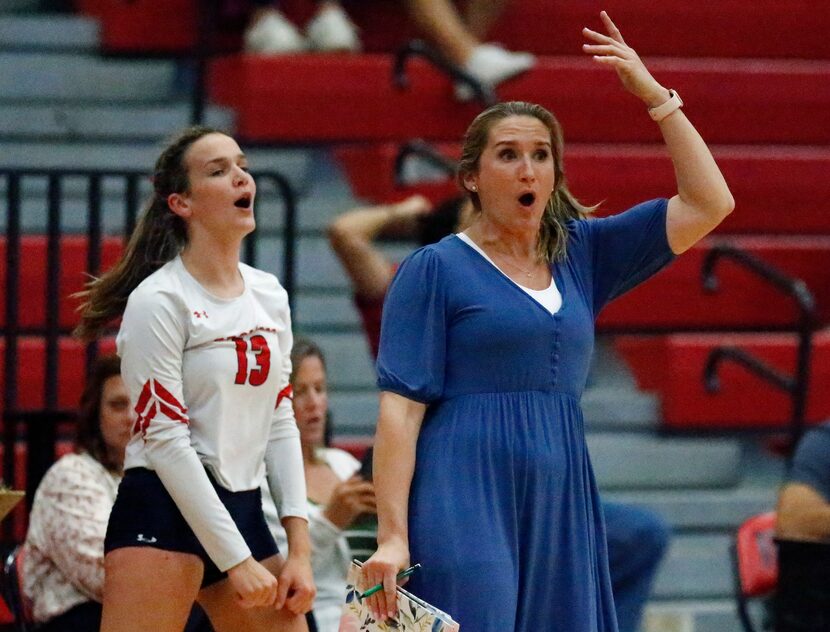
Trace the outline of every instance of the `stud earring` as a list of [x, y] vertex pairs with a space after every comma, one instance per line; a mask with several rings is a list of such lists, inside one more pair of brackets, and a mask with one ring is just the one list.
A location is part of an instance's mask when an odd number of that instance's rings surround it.
[[476, 185], [472, 185], [471, 189], [473, 192], [477, 191], [477, 187]]

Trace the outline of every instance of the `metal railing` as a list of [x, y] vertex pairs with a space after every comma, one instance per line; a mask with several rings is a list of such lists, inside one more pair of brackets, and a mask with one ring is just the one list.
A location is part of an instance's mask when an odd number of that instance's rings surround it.
[[407, 67], [409, 60], [415, 57], [423, 58], [439, 70], [450, 77], [456, 84], [467, 86], [476, 100], [486, 107], [498, 104], [498, 98], [493, 88], [489, 85], [483, 83], [462, 68], [451, 62], [444, 57], [436, 50], [421, 40], [416, 39], [409, 42], [400, 49], [395, 55], [393, 66], [393, 84], [400, 89], [406, 89], [409, 85], [407, 73]]
[[799, 318], [795, 328], [798, 335], [798, 344], [795, 373], [788, 376], [745, 350], [731, 346], [721, 346], [711, 350], [705, 365], [703, 378], [708, 392], [719, 391], [718, 369], [725, 362], [730, 361], [743, 367], [751, 373], [788, 394], [791, 401], [790, 438], [791, 448], [797, 444], [804, 429], [810, 377], [810, 360], [812, 352], [812, 338], [817, 325], [817, 318], [815, 300], [807, 285], [800, 279], [789, 276], [770, 264], [746, 252], [727, 244], [715, 245], [707, 254], [702, 265], [702, 277], [703, 287], [710, 292], [718, 291], [718, 283], [715, 274], [716, 267], [721, 260], [728, 259], [738, 264], [778, 290], [794, 299], [799, 309]]
[[[58, 422], [72, 419], [73, 411], [59, 409], [59, 340], [72, 332], [60, 322], [61, 242], [65, 235], [62, 229], [64, 194], [69, 180], [77, 188], [80, 184], [86, 215], [84, 234], [87, 242], [86, 272], [94, 276], [101, 272], [101, 257], [104, 240], [103, 221], [104, 183], [119, 185], [112, 194], [124, 210], [123, 233], [125, 242], [135, 226], [140, 204], [141, 184], [148, 174], [137, 170], [47, 169], [0, 169], [0, 183], [5, 183], [6, 225], [5, 279], [6, 283], [5, 321], [0, 328], [0, 335], [5, 340], [4, 374], [2, 395], [3, 429], [2, 439], [3, 451], [2, 475], [7, 484], [15, 484], [15, 446], [23, 428], [29, 461], [26, 479], [27, 498], [30, 503], [37, 484], [53, 460]], [[45, 231], [40, 233], [46, 240], [46, 276], [43, 318], [34, 326], [21, 327], [20, 299], [21, 290], [30, 292], [33, 288], [21, 288], [21, 271], [27, 263], [21, 259], [22, 234], [21, 217], [24, 183], [45, 182]], [[267, 195], [265, 184], [270, 184], [283, 203], [283, 249], [280, 279], [290, 298], [294, 296], [295, 274], [296, 193], [287, 178], [277, 171], [254, 171], [253, 175], [260, 185], [260, 195]], [[45, 351], [43, 394], [43, 405], [35, 410], [23, 410], [19, 405], [19, 340], [23, 335], [43, 338]], [[253, 265], [257, 257], [257, 232], [244, 241], [243, 260]], [[85, 363], [87, 371], [98, 352], [97, 342], [86, 346]]]

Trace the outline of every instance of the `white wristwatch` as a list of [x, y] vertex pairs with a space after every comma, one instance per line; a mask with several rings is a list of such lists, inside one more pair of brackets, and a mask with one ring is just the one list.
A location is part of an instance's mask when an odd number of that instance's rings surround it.
[[667, 116], [683, 106], [683, 101], [675, 90], [669, 89], [670, 98], [662, 104], [653, 108], [648, 108], [648, 112], [650, 116], [654, 121], [658, 122], [667, 117]]

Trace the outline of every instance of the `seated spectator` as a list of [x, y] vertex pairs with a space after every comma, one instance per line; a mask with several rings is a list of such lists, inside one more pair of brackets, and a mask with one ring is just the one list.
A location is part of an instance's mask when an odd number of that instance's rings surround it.
[[[330, 242], [352, 283], [355, 303], [363, 321], [364, 330], [373, 356], [377, 356], [383, 301], [397, 267], [387, 260], [376, 244], [380, 238], [414, 238], [422, 245], [433, 243], [452, 233], [463, 230], [472, 221], [474, 209], [468, 196], [453, 197], [434, 207], [424, 196], [414, 195], [398, 203], [355, 209], [340, 216], [329, 227]], [[652, 582], [668, 543], [669, 529], [664, 520], [652, 511], [620, 503], [602, 502], [605, 515], [610, 574], [620, 632], [636, 632], [651, 589]]]
[[[503, 11], [509, 0], [470, 0], [462, 17], [451, 0], [407, 0], [409, 13], [415, 25], [423, 34], [449, 61], [462, 68], [486, 86], [492, 87], [533, 67], [536, 58], [531, 54], [526, 52], [511, 52], [494, 43], [485, 43], [484, 39]], [[457, 95], [463, 99], [470, 98], [471, 93], [465, 85], [456, 88]]]
[[356, 29], [337, 0], [319, 0], [316, 16], [306, 25], [305, 36], [283, 14], [274, 0], [253, 0], [255, 8], [244, 34], [245, 50], [252, 53], [271, 54], [282, 54], [309, 51], [357, 51], [361, 48]]
[[[292, 370], [290, 380], [293, 390], [293, 408], [300, 434], [307, 486], [309, 525], [312, 547], [312, 566], [317, 592], [313, 607], [313, 615], [319, 632], [337, 632], [345, 593], [346, 579], [352, 555], [345, 533], [362, 515], [376, 513], [373, 485], [357, 474], [361, 464], [349, 453], [336, 448], [326, 447], [327, 423], [329, 418], [325, 359], [321, 349], [313, 342], [297, 339], [291, 352]], [[263, 487], [264, 513], [281, 550], [287, 550], [287, 539], [278, 519], [276, 508], [267, 488]]]
[[[44, 632], [97, 632], [100, 627], [104, 578], [104, 538], [110, 513], [123, 472], [124, 453], [134, 419], [127, 390], [120, 373], [120, 362], [118, 356], [104, 356], [95, 362], [81, 398], [77, 432], [77, 451], [61, 458], [47, 471], [35, 494], [25, 543], [22, 574], [24, 596], [30, 600], [35, 621], [43, 625], [37, 629]], [[187, 630], [211, 630], [199, 609], [192, 614]]]
[[830, 630], [830, 420], [807, 432], [798, 444], [788, 478], [779, 495], [777, 510], [777, 539], [779, 558], [779, 576], [774, 607], [777, 632], [798, 632]]

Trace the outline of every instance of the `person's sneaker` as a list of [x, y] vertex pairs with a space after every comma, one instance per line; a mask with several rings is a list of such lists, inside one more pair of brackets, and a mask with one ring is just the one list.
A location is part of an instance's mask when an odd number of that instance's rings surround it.
[[247, 52], [265, 54], [282, 54], [300, 52], [307, 48], [305, 40], [296, 27], [279, 12], [275, 10], [270, 11], [244, 33], [244, 47]]
[[[531, 53], [523, 52], [512, 52], [494, 44], [480, 44], [475, 49], [463, 68], [470, 74], [486, 86], [493, 87], [506, 80], [527, 71], [535, 65], [537, 59]], [[455, 88], [456, 97], [460, 100], [467, 101], [473, 98], [474, 94], [472, 89], [466, 84], [457, 84]]]
[[339, 4], [321, 9], [314, 18], [307, 24], [306, 33], [310, 48], [319, 51], [343, 51], [358, 52], [361, 47], [356, 28]]

